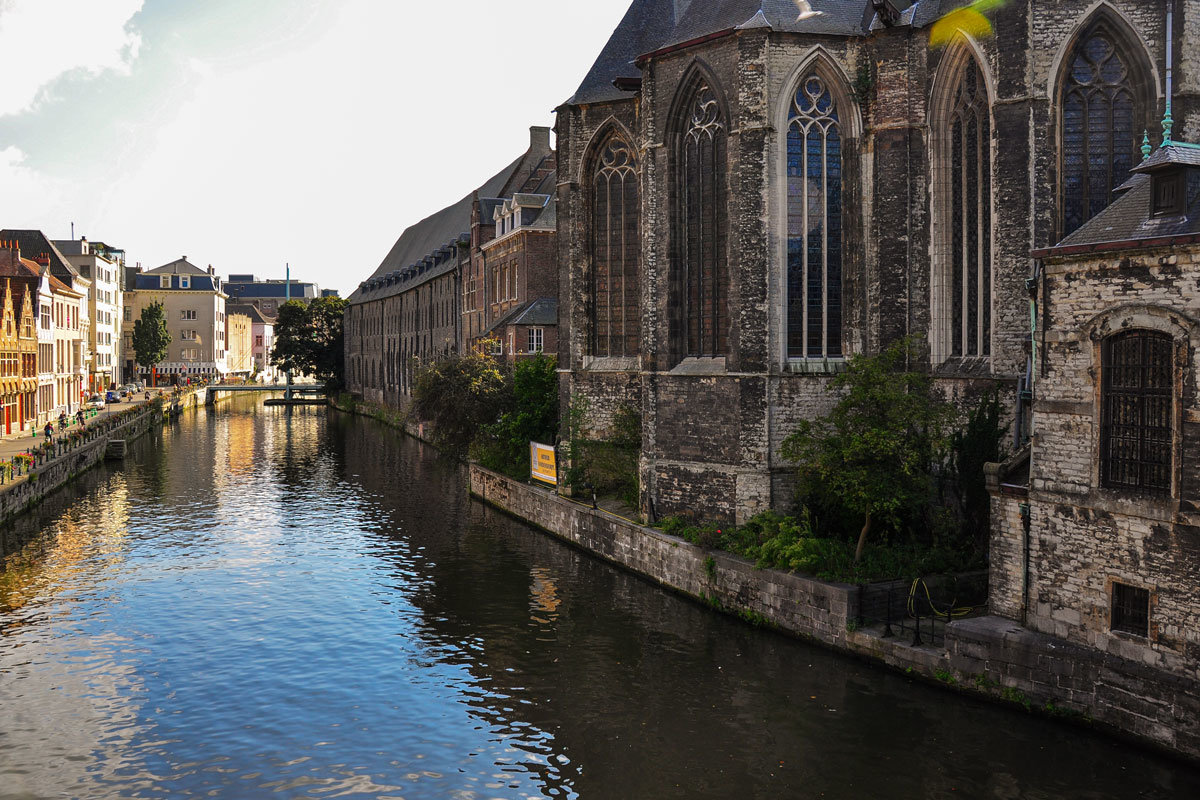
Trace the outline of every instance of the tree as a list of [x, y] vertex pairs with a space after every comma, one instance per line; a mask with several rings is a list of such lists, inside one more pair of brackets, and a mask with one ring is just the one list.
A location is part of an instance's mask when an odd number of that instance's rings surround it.
[[559, 415], [557, 361], [540, 353], [535, 358], [519, 360], [513, 369], [511, 398], [494, 424], [484, 426], [477, 438], [479, 460], [486, 466], [516, 476], [527, 475], [529, 468], [530, 441], [552, 445], [556, 444]]
[[162, 303], [154, 302], [143, 309], [139, 319], [134, 322], [133, 341], [136, 363], [152, 370], [167, 357], [169, 344], [172, 340], [168, 330]]
[[325, 383], [327, 390], [332, 392], [344, 385], [344, 339], [343, 320], [347, 301], [339, 297], [321, 297], [313, 300], [307, 305], [295, 299], [280, 306], [275, 325], [275, 342], [272, 353], [273, 362], [285, 372], [310, 375]]
[[873, 524], [881, 521], [897, 525], [902, 513], [930, 502], [933, 487], [931, 470], [946, 446], [945, 428], [952, 415], [952, 407], [934, 393], [930, 376], [905, 369], [908, 359], [916, 354], [911, 341], [904, 338], [876, 356], [854, 356], [848, 362], [846, 371], [832, 380], [827, 389], [841, 394], [830, 413], [820, 420], [802, 422], [783, 444], [782, 455], [797, 464], [801, 479], [822, 488], [863, 519], [854, 560], [859, 561]]
[[484, 427], [492, 425], [511, 407], [512, 397], [510, 375], [502, 369], [494, 357], [478, 352], [439, 360], [418, 369], [415, 377], [411, 410], [420, 420], [432, 423], [433, 442], [452, 455], [463, 456]]

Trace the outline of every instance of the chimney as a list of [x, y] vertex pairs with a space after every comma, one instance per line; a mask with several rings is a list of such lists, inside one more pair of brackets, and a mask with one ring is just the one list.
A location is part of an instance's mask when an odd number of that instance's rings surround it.
[[211, 264], [207, 266], [207, 271], [210, 276], [215, 275], [215, 271]]
[[550, 151], [550, 128], [541, 126], [531, 126], [530, 131], [530, 152], [541, 152], [545, 153]]

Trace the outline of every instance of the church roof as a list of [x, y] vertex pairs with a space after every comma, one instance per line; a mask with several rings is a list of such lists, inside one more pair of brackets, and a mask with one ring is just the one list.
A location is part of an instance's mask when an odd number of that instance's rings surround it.
[[[739, 29], [766, 28], [777, 31], [833, 36], [864, 36], [876, 23], [876, 17], [871, 0], [689, 0], [634, 0], [574, 95], [566, 103], [572, 105], [611, 101], [630, 97], [634, 94], [612, 86], [616, 78], [636, 78], [641, 74], [634, 62], [640, 57], [683, 43]], [[892, 0], [902, 12], [899, 24], [921, 26], [930, 24], [947, 11], [964, 4], [964, 0]]]

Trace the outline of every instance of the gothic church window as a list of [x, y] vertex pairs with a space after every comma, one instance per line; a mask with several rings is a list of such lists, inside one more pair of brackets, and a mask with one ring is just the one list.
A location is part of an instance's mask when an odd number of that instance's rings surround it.
[[1113, 198], [1112, 192], [1128, 179], [1130, 169], [1138, 162], [1137, 153], [1145, 116], [1145, 99], [1140, 97], [1134, 59], [1121, 46], [1107, 24], [1099, 22], [1083, 33], [1067, 58], [1061, 93], [1062, 152], [1061, 233], [1065, 237], [1106, 207]]
[[1109, 336], [1102, 344], [1101, 434], [1100, 473], [1102, 485], [1108, 488], [1125, 489], [1157, 494], [1169, 494], [1171, 490], [1173, 431], [1172, 419], [1174, 394], [1173, 343], [1169, 335], [1145, 330], [1133, 330]]
[[591, 277], [592, 321], [592, 353], [596, 356], [637, 356], [639, 349], [638, 279], [640, 250], [639, 193], [636, 159], [631, 148], [622, 138], [614, 134], [609, 136], [599, 150], [593, 178], [592, 223], [593, 268]]
[[801, 80], [792, 100], [787, 133], [787, 256], [786, 283], [786, 351], [789, 359], [842, 357], [842, 139], [837, 105], [825, 81], [813, 72]]
[[677, 213], [676, 236], [677, 279], [682, 290], [683, 343], [686, 356], [703, 357], [723, 356], [727, 353], [729, 318], [727, 310], [729, 282], [726, 258], [726, 173], [727, 125], [715, 94], [705, 80], [696, 80], [683, 111], [685, 115], [677, 155]]
[[991, 355], [992, 323], [993, 244], [992, 137], [990, 98], [986, 78], [973, 50], [964, 40], [953, 43], [941, 62], [931, 110], [932, 162], [934, 181], [931, 197], [931, 218], [933, 222], [933, 267], [931, 275], [931, 350], [935, 365], [952, 358], [986, 358]]

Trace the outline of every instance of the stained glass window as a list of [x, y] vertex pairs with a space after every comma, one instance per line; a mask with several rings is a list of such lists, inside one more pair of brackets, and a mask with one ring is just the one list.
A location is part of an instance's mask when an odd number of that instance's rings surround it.
[[950, 114], [947, 158], [951, 185], [949, 203], [944, 206], [949, 218], [949, 295], [947, 303], [950, 326], [950, 354], [954, 356], [990, 356], [991, 326], [991, 140], [990, 117], [987, 92], [982, 74], [974, 59], [969, 57], [959, 77]]
[[1128, 54], [1123, 53], [1105, 26], [1099, 25], [1082, 37], [1070, 55], [1062, 95], [1062, 235], [1071, 233], [1109, 204], [1113, 197], [1112, 192], [1127, 179], [1131, 168], [1137, 163], [1138, 138], [1141, 134], [1139, 103], [1135, 93]]
[[726, 227], [725, 210], [727, 129], [716, 95], [703, 80], [697, 82], [685, 111], [687, 115], [679, 147], [679, 216], [677, 252], [680, 283], [683, 290], [686, 356], [722, 356], [727, 352], [729, 319], [727, 311], [728, 277], [725, 248]]
[[842, 357], [842, 143], [838, 113], [832, 94], [822, 78], [814, 73], [802, 79], [793, 98], [787, 138], [787, 210], [786, 351], [789, 359]]
[[637, 162], [631, 147], [620, 137], [613, 135], [600, 147], [593, 183], [593, 260], [591, 292], [592, 308], [592, 354], [598, 356], [636, 356], [639, 350], [639, 269], [640, 237]]

